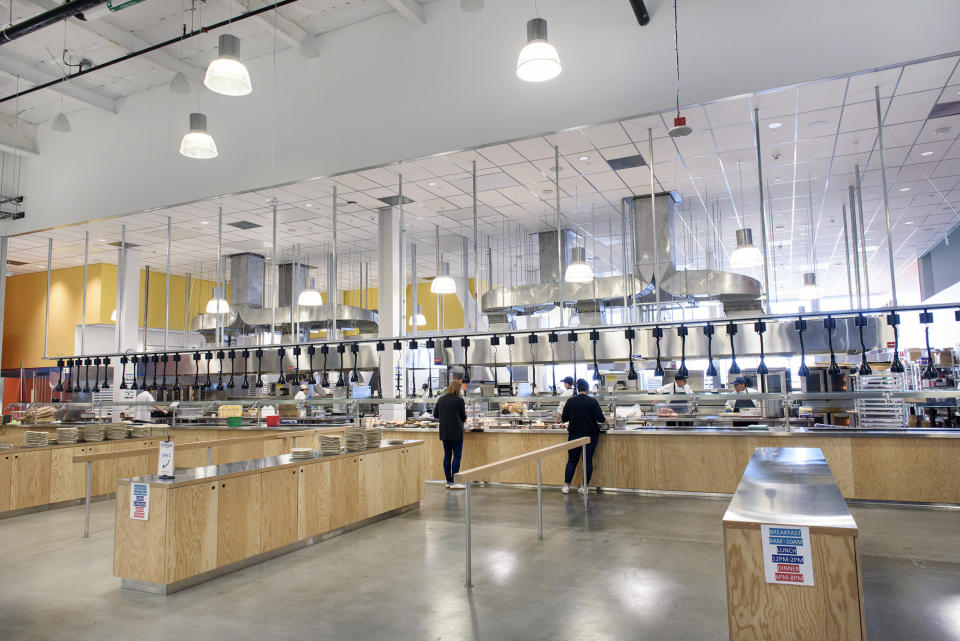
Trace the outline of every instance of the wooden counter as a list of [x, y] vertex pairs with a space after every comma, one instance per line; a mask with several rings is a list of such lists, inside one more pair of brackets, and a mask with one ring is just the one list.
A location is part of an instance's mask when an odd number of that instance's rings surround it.
[[[889, 435], [794, 433], [703, 433], [692, 431], [616, 431], [603, 434], [595, 454], [592, 485], [609, 488], [733, 494], [754, 450], [758, 447], [813, 447], [822, 449], [844, 498], [929, 503], [960, 503], [960, 486], [956, 471], [960, 466], [960, 439], [949, 435], [941, 438], [904, 434]], [[516, 430], [496, 432], [466, 432], [461, 469], [471, 468], [567, 440], [565, 431]], [[425, 442], [425, 479], [443, 479], [442, 466], [443, 448], [436, 431], [407, 429], [384, 431], [384, 438], [422, 438]], [[529, 465], [491, 476], [487, 481], [536, 484], [536, 467]], [[543, 461], [542, 475], [544, 484], [563, 484], [564, 457], [552, 457]], [[580, 484], [579, 472], [573, 483]]]
[[[729, 637], [731, 641], [765, 641], [775, 639], [798, 641], [863, 641], [865, 637], [862, 585], [858, 548], [858, 529], [819, 448], [758, 448], [753, 455], [723, 519], [723, 533], [726, 576]], [[763, 550], [764, 527], [769, 527], [770, 546]]]
[[[114, 575], [123, 578], [123, 586], [164, 595], [416, 507], [423, 496], [423, 441], [407, 441], [403, 444], [332, 456], [293, 462], [285, 455], [190, 470], [178, 470], [174, 481], [160, 481], [153, 477], [119, 480], [117, 488], [114, 565]], [[148, 520], [130, 519], [131, 482], [147, 482], [151, 488]]]

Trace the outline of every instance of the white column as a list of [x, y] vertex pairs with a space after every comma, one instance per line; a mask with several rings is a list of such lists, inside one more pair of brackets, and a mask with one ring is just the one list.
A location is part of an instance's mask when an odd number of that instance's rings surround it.
[[[386, 207], [379, 210], [379, 234], [378, 239], [379, 261], [378, 273], [379, 311], [379, 336], [385, 339], [399, 336], [401, 325], [404, 321], [399, 310], [399, 303], [404, 285], [401, 280], [400, 222], [398, 208]], [[394, 352], [392, 340], [385, 340], [386, 348], [383, 354], [380, 374], [383, 398], [396, 398], [395, 383], [395, 367], [397, 360], [403, 356]], [[380, 404], [380, 416], [385, 420], [402, 420], [404, 416], [404, 404]]]
[[[139, 302], [140, 258], [139, 251], [127, 249], [125, 258], [121, 255], [122, 251], [118, 250], [117, 306], [117, 319], [114, 331], [114, 346], [120, 344], [120, 351], [142, 352], [143, 348], [138, 343], [139, 334], [138, 330], [139, 324], [142, 320], [142, 309]], [[122, 367], [117, 357], [110, 360], [113, 368], [113, 397], [115, 401], [126, 400], [122, 395], [125, 391], [132, 399], [131, 390], [122, 390], [118, 388], [122, 382]], [[127, 364], [127, 371], [132, 372], [133, 364]], [[121, 296], [121, 285], [123, 289]]]

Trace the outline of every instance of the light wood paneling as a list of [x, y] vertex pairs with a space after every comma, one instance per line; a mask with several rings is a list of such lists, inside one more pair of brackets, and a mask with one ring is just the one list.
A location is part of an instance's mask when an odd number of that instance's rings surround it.
[[960, 480], [957, 473], [960, 468], [960, 441], [949, 439], [860, 439], [851, 446], [851, 457], [853, 462], [855, 493], [857, 498], [888, 500], [960, 503]]
[[261, 551], [260, 538], [261, 515], [260, 511], [261, 491], [261, 475], [257, 474], [225, 479], [220, 482], [218, 502], [217, 535], [217, 566], [223, 566], [256, 555]]
[[305, 539], [329, 531], [332, 523], [332, 508], [333, 498], [331, 492], [331, 462], [320, 462], [301, 467], [299, 471], [299, 495], [298, 539]]
[[[157, 473], [157, 454], [151, 455], [145, 455], [122, 458], [118, 459], [117, 466], [117, 471], [118, 479], [123, 479], [153, 474]], [[118, 450], [129, 450], [156, 447], [157, 441], [150, 439], [145, 440], [140, 439], [121, 443], [116, 445]]]
[[51, 450], [46, 450], [14, 453], [11, 474], [10, 509], [14, 510], [50, 503], [50, 480]]
[[403, 467], [404, 449], [395, 449], [373, 455], [374, 458], [380, 459], [381, 463], [380, 482], [380, 495], [381, 499], [379, 510], [370, 514], [372, 516], [401, 507], [403, 503]]
[[349, 456], [331, 461], [331, 488], [332, 506], [331, 529], [336, 529], [357, 521], [360, 517], [359, 494], [359, 456]]
[[264, 443], [260, 441], [249, 443], [240, 443], [212, 448], [212, 459], [214, 464], [218, 464], [256, 459], [264, 457]]
[[13, 455], [8, 452], [0, 453], [0, 512], [10, 510], [11, 490], [11, 481], [13, 465]]
[[129, 519], [129, 510], [130, 484], [120, 484], [117, 488], [114, 552], [114, 576], [154, 583], [163, 583], [165, 579], [167, 521], [167, 499], [169, 491], [155, 487], [151, 487], [149, 516], [147, 521]]
[[420, 445], [402, 448], [401, 453], [401, 483], [402, 487], [401, 498], [401, 505], [403, 506], [418, 502], [422, 500], [424, 489], [423, 453], [425, 448]]
[[359, 505], [358, 519], [361, 520], [380, 513], [384, 511], [383, 507], [384, 503], [383, 490], [384, 486], [383, 479], [384, 454], [375, 455], [361, 455], [358, 460], [359, 476]]
[[289, 453], [290, 449], [290, 443], [291, 439], [273, 439], [264, 441], [263, 446], [263, 457], [277, 456], [282, 454]]
[[[92, 495], [96, 496], [104, 494], [113, 493], [116, 488], [116, 481], [118, 477], [118, 459], [108, 459], [110, 460], [96, 461], [93, 464], [92, 489]], [[118, 448], [120, 443], [109, 443], [105, 442], [96, 444], [96, 453], [115, 452]], [[82, 468], [86, 466], [82, 464], [76, 464]]]
[[75, 447], [51, 449], [50, 488], [50, 502], [55, 503], [61, 501], [76, 499], [85, 496], [85, 479], [86, 465], [81, 463], [73, 463], [72, 459], [74, 455], [79, 455], [86, 451], [86, 447], [79, 446]]
[[278, 548], [298, 540], [298, 498], [299, 472], [298, 468], [287, 468], [261, 473], [261, 509], [260, 548], [262, 552]]
[[168, 499], [166, 562], [165, 583], [171, 583], [215, 568], [217, 563], [217, 554], [218, 488], [217, 481], [167, 489]]

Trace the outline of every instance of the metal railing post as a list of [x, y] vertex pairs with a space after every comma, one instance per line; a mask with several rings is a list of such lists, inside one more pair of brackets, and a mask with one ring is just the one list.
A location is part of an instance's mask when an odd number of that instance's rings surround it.
[[466, 547], [466, 575], [465, 588], [472, 588], [472, 572], [471, 549], [471, 523], [470, 500], [470, 489], [472, 483], [468, 481], [465, 486], [465, 509], [466, 517], [465, 521]]
[[585, 443], [581, 448], [582, 450], [582, 485], [585, 510], [588, 505], [588, 485], [587, 462], [587, 447]]
[[541, 459], [537, 458], [537, 490], [538, 512], [538, 540], [543, 540], [543, 515], [541, 471]]
[[85, 516], [84, 533], [83, 538], [89, 538], [90, 507], [91, 503], [92, 479], [92, 461], [88, 461], [86, 465], [86, 481], [85, 504]]

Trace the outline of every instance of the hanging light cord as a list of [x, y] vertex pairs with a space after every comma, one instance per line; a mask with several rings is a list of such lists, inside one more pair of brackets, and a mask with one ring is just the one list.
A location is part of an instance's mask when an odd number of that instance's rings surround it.
[[677, 116], [680, 116], [679, 94], [680, 86], [679, 53], [678, 44], [678, 17], [677, 0], [674, 0], [673, 7], [674, 5], [674, 18], [675, 52], [675, 59], [676, 63], [675, 67], [676, 71], [676, 96]]

